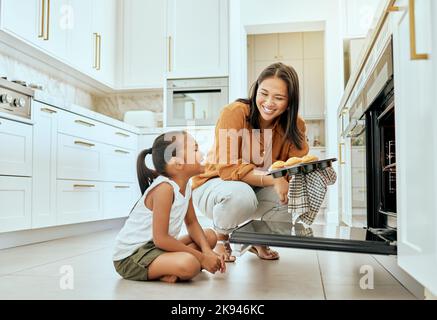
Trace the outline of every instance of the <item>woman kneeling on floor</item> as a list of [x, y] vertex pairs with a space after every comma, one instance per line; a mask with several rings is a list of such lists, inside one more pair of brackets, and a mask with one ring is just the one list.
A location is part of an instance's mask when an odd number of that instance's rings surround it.
[[[115, 269], [125, 279], [138, 281], [159, 280], [166, 282], [173, 282], [190, 280], [204, 269], [214, 274], [218, 271], [225, 272], [224, 256], [216, 254], [213, 250], [217, 242], [217, 238], [213, 230], [203, 230], [200, 225], [195, 214], [191, 198], [191, 187], [189, 179], [203, 171], [200, 164], [202, 157], [194, 138], [185, 132], [171, 132], [160, 136], [155, 140], [152, 148], [141, 152], [137, 161], [137, 171], [139, 183], [143, 196], [135, 206], [121, 231], [117, 236], [115, 251], [113, 257]], [[145, 157], [151, 153], [156, 171], [151, 170], [145, 166]], [[178, 238], [183, 222], [185, 222], [188, 231], [188, 235]]]

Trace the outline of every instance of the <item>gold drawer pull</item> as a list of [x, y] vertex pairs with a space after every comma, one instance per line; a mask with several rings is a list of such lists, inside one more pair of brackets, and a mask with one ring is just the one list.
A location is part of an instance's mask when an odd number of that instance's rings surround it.
[[79, 141], [75, 141], [74, 144], [79, 145], [90, 147], [94, 147], [96, 145], [94, 144], [93, 144], [85, 142]]
[[74, 185], [74, 188], [95, 188], [95, 185], [85, 185], [78, 184]]
[[342, 146], [345, 146], [345, 143], [340, 143], [339, 146], [339, 151], [340, 165], [343, 165], [347, 163], [343, 160], [342, 151]]
[[116, 189], [130, 189], [130, 186], [115, 186]]
[[123, 150], [115, 150], [116, 153], [125, 154], [129, 154], [131, 153]]
[[57, 111], [47, 108], [41, 108], [41, 111], [46, 113], [55, 114], [57, 113]]
[[91, 123], [86, 122], [82, 120], [75, 120], [75, 123], [90, 127], [95, 127], [95, 125]]
[[116, 132], [115, 134], [119, 136], [126, 137], [126, 138], [130, 137], [130, 135], [120, 132]]
[[416, 40], [416, 28], [415, 7], [415, 0], [409, 0], [409, 12], [410, 34], [410, 50], [411, 60], [428, 60], [429, 56], [428, 54], [423, 54], [417, 53]]

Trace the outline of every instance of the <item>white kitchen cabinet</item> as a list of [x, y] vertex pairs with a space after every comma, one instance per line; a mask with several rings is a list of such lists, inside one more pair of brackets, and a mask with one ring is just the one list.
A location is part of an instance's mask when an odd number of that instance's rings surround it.
[[369, 31], [375, 18], [375, 14], [382, 0], [343, 0], [344, 16], [344, 38], [350, 38], [365, 37]]
[[33, 199], [32, 204], [32, 228], [37, 228], [48, 227], [56, 225], [56, 179], [57, 157], [57, 140], [58, 118], [58, 110], [52, 107], [35, 101], [33, 103], [34, 126], [33, 139], [33, 182], [32, 193]]
[[[74, 28], [73, 22], [71, 19], [73, 13], [68, 0], [61, 0], [51, 1], [45, 0], [45, 7], [46, 11], [45, 16], [45, 21], [41, 22], [44, 27], [43, 37], [38, 37], [37, 42], [36, 42], [38, 46], [57, 58], [65, 61], [67, 56], [67, 35], [70, 29]], [[42, 3], [43, 0], [39, 1]], [[18, 0], [23, 1], [25, 0]]]
[[0, 118], [0, 175], [19, 176], [32, 176], [32, 126], [27, 124], [17, 122]]
[[135, 161], [136, 155], [133, 151], [121, 148], [105, 145], [101, 145], [101, 156], [102, 180], [106, 181], [119, 182], [130, 182], [135, 181], [135, 171], [136, 165]]
[[137, 191], [137, 186], [133, 184], [109, 183], [104, 183], [103, 200], [103, 216], [105, 219], [120, 218], [127, 217], [138, 199], [140, 198], [140, 194]]
[[85, 182], [83, 181], [57, 180], [57, 225], [61, 225], [99, 220], [103, 218], [103, 184], [99, 182], [89, 181]]
[[93, 76], [101, 82], [113, 87], [115, 82], [116, 59], [117, 45], [117, 0], [92, 0], [93, 9], [92, 24], [92, 34], [91, 36], [95, 45], [91, 48], [94, 48], [93, 52], [96, 54], [96, 62], [93, 68]]
[[167, 55], [168, 59], [167, 66], [167, 78], [173, 78], [214, 77], [228, 76], [229, 72], [228, 70], [229, 8], [228, 0], [168, 0], [167, 5], [167, 34], [168, 38]]
[[125, 0], [123, 3], [123, 24], [122, 67], [121, 82], [119, 85], [122, 89], [143, 88], [162, 88], [164, 84], [164, 80], [166, 71], [166, 48], [167, 44], [166, 35], [166, 1], [158, 0]]
[[411, 52], [415, 48], [410, 48], [410, 33], [414, 29], [410, 23], [410, 16], [413, 8], [408, 6], [410, 2], [405, 0], [395, 3], [402, 8], [409, 8], [408, 13], [403, 10], [392, 14], [396, 25], [393, 36], [395, 84], [396, 128], [397, 196], [398, 220], [398, 262], [401, 267], [435, 295], [437, 294], [437, 278], [435, 272], [437, 268], [437, 243], [435, 233], [437, 225], [437, 208], [435, 199], [437, 192], [437, 172], [435, 164], [437, 145], [437, 121], [435, 115], [435, 108], [437, 101], [435, 86], [437, 79], [437, 63], [435, 55], [437, 51], [437, 2], [430, 0], [414, 0], [416, 14], [411, 17], [415, 19], [416, 36], [415, 42], [417, 53], [428, 54], [428, 57], [414, 57]]
[[73, 0], [70, 2], [71, 14], [70, 12], [72, 26], [68, 33], [68, 52], [67, 59], [74, 67], [84, 72], [91, 73], [96, 62], [97, 48], [97, 42], [93, 33], [93, 3], [95, 0]]
[[0, 233], [28, 229], [31, 227], [31, 197], [32, 199], [31, 191], [32, 179], [23, 177], [12, 177], [0, 176]]
[[41, 8], [42, 0], [1, 0], [1, 25], [3, 29], [29, 42], [36, 44], [39, 34], [40, 36], [43, 20], [42, 22]]
[[76, 137], [59, 134], [58, 139], [57, 178], [62, 179], [89, 180], [101, 180], [102, 176], [102, 146], [101, 144], [84, 139]]

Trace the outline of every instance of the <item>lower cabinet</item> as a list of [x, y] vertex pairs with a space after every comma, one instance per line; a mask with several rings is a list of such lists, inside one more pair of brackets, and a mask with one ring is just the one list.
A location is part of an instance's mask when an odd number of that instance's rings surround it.
[[32, 228], [31, 227], [31, 194], [32, 178], [20, 177], [12, 177], [0, 176], [0, 232], [8, 232]]
[[106, 219], [119, 218], [128, 216], [131, 210], [141, 196], [138, 190], [136, 185], [132, 184], [110, 183], [105, 183], [104, 187], [103, 196], [103, 218]]
[[60, 225], [78, 223], [108, 219], [127, 217], [140, 196], [139, 192], [136, 185], [131, 183], [112, 183], [104, 182], [57, 180], [57, 224]]
[[102, 201], [104, 185], [102, 183], [89, 181], [75, 181], [57, 180], [57, 225], [78, 223], [98, 220], [103, 218], [103, 205]]
[[32, 174], [32, 125], [30, 125], [0, 118], [0, 175], [17, 176], [26, 176], [30, 177]]

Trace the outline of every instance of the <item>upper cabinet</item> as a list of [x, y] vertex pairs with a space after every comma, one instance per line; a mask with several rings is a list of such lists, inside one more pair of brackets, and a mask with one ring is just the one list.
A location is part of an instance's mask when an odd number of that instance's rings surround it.
[[228, 76], [228, 61], [229, 17], [228, 0], [168, 0], [167, 5], [167, 78], [209, 77]]
[[120, 89], [153, 88], [162, 88], [164, 84], [164, 80], [166, 69], [166, 1], [160, 0], [123, 0], [123, 39], [121, 43], [121, 63], [122, 67], [120, 81], [118, 85]]
[[[98, 80], [110, 86], [114, 87], [115, 83], [117, 40], [117, 0], [92, 0], [93, 6], [93, 13], [91, 42], [91, 46], [93, 49], [93, 76]], [[86, 38], [89, 40], [90, 35]], [[74, 2], [78, 0], [70, 0]]]
[[344, 38], [352, 38], [365, 37], [371, 27], [375, 17], [375, 14], [382, 0], [342, 0], [344, 11]]
[[114, 86], [115, 78], [117, 27], [117, 0], [112, 0], [1, 0], [2, 9], [1, 24], [2, 30], [33, 46], [65, 64], [108, 86]]
[[23, 40], [44, 50], [57, 58], [65, 59], [67, 50], [67, 32], [70, 23], [69, 16], [70, 12], [67, 0], [52, 1], [48, 0], [1, 0], [2, 10], [2, 29], [7, 31]]

